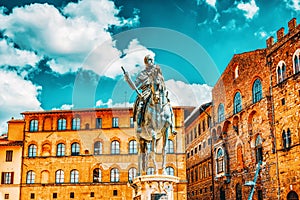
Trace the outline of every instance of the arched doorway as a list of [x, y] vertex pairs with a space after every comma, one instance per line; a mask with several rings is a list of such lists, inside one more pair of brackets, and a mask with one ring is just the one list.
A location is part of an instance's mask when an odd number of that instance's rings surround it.
[[287, 196], [287, 200], [299, 200], [298, 194], [294, 191], [290, 191]]
[[224, 188], [222, 188], [224, 187], [220, 188], [220, 200], [226, 200], [226, 197]]
[[242, 200], [242, 188], [241, 184], [238, 183], [236, 186], [236, 200]]

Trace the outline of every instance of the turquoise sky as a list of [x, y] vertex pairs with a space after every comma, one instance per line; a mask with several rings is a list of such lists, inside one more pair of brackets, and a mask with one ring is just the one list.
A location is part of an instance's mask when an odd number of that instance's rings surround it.
[[123, 80], [122, 72], [120, 67], [124, 66], [133, 77], [143, 68], [143, 57], [147, 54], [155, 55], [156, 63], [161, 66], [173, 105], [189, 105], [196, 106], [211, 100], [211, 89], [234, 54], [265, 48], [267, 37], [276, 36], [276, 31], [283, 26], [287, 33], [287, 22], [294, 17], [299, 20], [300, 0], [275, 0], [269, 1], [249, 0], [245, 1], [231, 0], [227, 1], [221, 0], [155, 0], [151, 1], [139, 0], [120, 0], [114, 1], [102, 0], [64, 1], [52, 0], [1, 0], [0, 8], [0, 132], [6, 131], [6, 121], [12, 117], [19, 118], [19, 113], [29, 110], [71, 109], [82, 108], [125, 106], [131, 105], [136, 95]]

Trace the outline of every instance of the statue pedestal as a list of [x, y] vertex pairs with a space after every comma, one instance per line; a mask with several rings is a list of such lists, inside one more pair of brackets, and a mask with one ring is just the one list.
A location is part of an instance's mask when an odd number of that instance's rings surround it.
[[134, 188], [133, 195], [133, 200], [173, 200], [173, 191], [174, 185], [178, 183], [179, 182], [179, 178], [174, 176], [166, 175], [142, 175], [144, 176], [139, 176], [133, 180], [132, 184], [129, 185]]

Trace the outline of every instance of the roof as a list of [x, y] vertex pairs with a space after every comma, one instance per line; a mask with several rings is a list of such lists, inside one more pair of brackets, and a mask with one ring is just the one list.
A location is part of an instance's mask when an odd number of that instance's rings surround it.
[[212, 102], [210, 102], [208, 103], [202, 104], [202, 105], [194, 109], [191, 114], [187, 117], [185, 121], [184, 120], [185, 125], [189, 125], [191, 123], [200, 115], [205, 112], [206, 114], [210, 116], [211, 115], [207, 114], [205, 110], [210, 106], [212, 105]]
[[22, 146], [23, 145], [23, 141], [10, 141], [6, 139], [0, 139], [0, 146]]

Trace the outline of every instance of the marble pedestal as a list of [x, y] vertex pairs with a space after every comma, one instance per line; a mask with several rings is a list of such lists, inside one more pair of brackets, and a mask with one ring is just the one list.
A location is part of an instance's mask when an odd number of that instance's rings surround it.
[[133, 181], [130, 185], [133, 189], [133, 200], [173, 200], [174, 198], [173, 190], [175, 185], [179, 182], [179, 178], [174, 176], [166, 175], [142, 175], [144, 176], [139, 176], [133, 180]]

